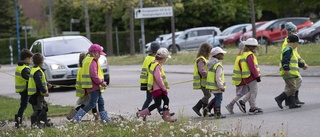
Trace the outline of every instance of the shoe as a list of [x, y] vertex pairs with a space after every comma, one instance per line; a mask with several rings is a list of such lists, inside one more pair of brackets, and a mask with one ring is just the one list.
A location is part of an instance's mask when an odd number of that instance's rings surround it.
[[257, 114], [262, 114], [263, 112], [261, 108], [255, 107], [256, 108], [251, 108], [249, 109], [249, 113], [250, 115]]
[[233, 109], [233, 105], [232, 107], [229, 103], [227, 106], [225, 106], [228, 111], [230, 114], [234, 114]]
[[0, 121], [0, 127], [2, 127], [6, 125], [6, 122], [4, 121]]
[[245, 104], [241, 99], [238, 103], [237, 101], [236, 103], [241, 111], [244, 113], [246, 113], [246, 108]]

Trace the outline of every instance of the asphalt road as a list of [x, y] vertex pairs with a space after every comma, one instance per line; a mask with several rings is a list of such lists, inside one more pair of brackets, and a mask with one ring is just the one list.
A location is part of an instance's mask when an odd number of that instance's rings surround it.
[[[171, 89], [169, 90], [170, 106], [171, 111], [175, 112], [177, 117], [182, 117], [196, 121], [205, 120], [216, 123], [222, 128], [228, 129], [240, 127], [244, 133], [249, 133], [255, 131], [259, 131], [261, 136], [270, 136], [275, 132], [278, 136], [280, 131], [284, 131], [285, 136], [294, 137], [303, 137], [301, 136], [315, 137], [320, 135], [320, 99], [319, 101], [320, 94], [319, 89], [320, 77], [304, 77], [302, 86], [300, 90], [300, 99], [307, 103], [300, 108], [296, 109], [289, 109], [286, 107], [282, 110], [277, 106], [274, 97], [280, 94], [283, 90], [284, 86], [284, 82], [281, 77], [276, 76], [262, 77], [262, 82], [258, 83], [258, 89], [257, 106], [262, 108], [265, 113], [258, 115], [249, 115], [241, 112], [235, 104], [234, 115], [229, 115], [224, 106], [230, 102], [235, 95], [235, 87], [231, 85], [231, 76], [226, 76], [227, 91], [223, 94], [222, 109], [222, 113], [227, 115], [227, 118], [218, 120], [214, 119], [203, 119], [198, 117], [191, 108], [203, 96], [201, 90], [192, 90], [192, 82], [183, 83], [171, 85]], [[128, 86], [139, 86], [140, 64], [133, 66], [110, 66], [111, 82], [110, 86], [103, 94], [106, 110], [110, 113], [119, 113], [134, 116], [137, 109], [141, 107], [145, 98], [145, 92], [140, 91], [138, 87], [125, 87]], [[50, 97], [46, 98], [49, 103], [61, 105], [70, 105], [75, 106], [76, 101], [75, 90], [71, 88], [56, 88], [54, 92], [50, 93]], [[168, 68], [167, 77], [170, 84], [192, 80], [192, 75], [190, 71], [192, 66], [164, 66], [164, 69]], [[14, 93], [14, 78], [6, 74], [0, 72], [0, 85], [1, 89], [0, 94], [11, 97], [18, 98], [18, 94]], [[267, 73], [277, 70], [276, 67], [270, 67], [264, 66], [261, 71]], [[3, 66], [3, 71], [14, 74], [14, 66]], [[153, 111], [151, 117], [158, 117], [157, 111]], [[231, 67], [226, 67], [226, 72], [232, 72]], [[172, 70], [177, 70], [177, 68], [181, 68], [180, 72]], [[247, 102], [247, 108], [249, 107]]]

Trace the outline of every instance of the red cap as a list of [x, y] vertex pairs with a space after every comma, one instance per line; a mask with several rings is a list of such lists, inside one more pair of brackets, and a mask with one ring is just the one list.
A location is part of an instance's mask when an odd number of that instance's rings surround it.
[[103, 51], [103, 49], [100, 45], [96, 44], [94, 44], [90, 46], [89, 51], [90, 52], [96, 52], [100, 54], [101, 55], [106, 55]]

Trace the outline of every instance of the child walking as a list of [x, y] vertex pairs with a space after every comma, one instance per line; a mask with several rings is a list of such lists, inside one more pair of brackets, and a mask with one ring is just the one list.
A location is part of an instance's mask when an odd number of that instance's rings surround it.
[[[51, 88], [52, 86], [51, 84], [47, 83], [44, 71], [41, 67], [42, 66], [44, 62], [44, 58], [42, 54], [38, 53], [35, 53], [32, 58], [34, 65], [31, 70], [29, 79], [28, 84], [28, 95], [30, 95], [30, 101], [28, 101], [32, 104], [33, 110], [33, 112], [31, 116], [31, 126], [37, 126], [40, 128], [44, 127], [43, 126], [47, 127], [51, 127], [53, 124], [47, 118], [48, 105], [44, 98], [49, 96], [48, 88]], [[44, 122], [44, 125], [40, 124], [40, 121]]]
[[296, 83], [300, 76], [299, 67], [303, 67], [304, 63], [300, 62], [300, 61], [297, 56], [294, 52], [294, 48], [295, 50], [299, 44], [299, 37], [296, 35], [292, 34], [288, 36], [288, 44], [282, 51], [280, 70], [280, 74], [284, 80], [286, 84], [285, 92], [283, 92], [278, 96], [275, 99], [275, 100], [280, 108], [283, 109], [282, 102], [287, 98], [289, 98], [289, 109], [298, 108], [302, 106], [296, 103], [295, 93], [297, 89], [297, 83]]
[[235, 60], [234, 65], [234, 69], [232, 75], [232, 85], [235, 85], [236, 87], [236, 95], [229, 104], [225, 106], [227, 110], [228, 110], [230, 114], [234, 114], [233, 108], [235, 103], [241, 108], [240, 104], [237, 102], [242, 96], [246, 95], [249, 91], [249, 87], [243, 82], [240, 81], [242, 81], [241, 70], [240, 61], [242, 58], [242, 54], [244, 46], [244, 42], [240, 42], [238, 47], [239, 49], [238, 54]]
[[[80, 108], [82, 108], [89, 103], [90, 99], [90, 97], [86, 91], [85, 89], [81, 88], [81, 75], [83, 65], [83, 61], [86, 56], [86, 54], [85, 52], [81, 52], [79, 56], [79, 66], [76, 79], [76, 96], [79, 97], [78, 102], [77, 100], [77, 105], [80, 105], [74, 109], [72, 109], [68, 115], [65, 117], [69, 120], [71, 120], [75, 115]], [[97, 110], [96, 105], [92, 110], [92, 112], [95, 118], [96, 121], [97, 119], [98, 121], [99, 117], [97, 113]]]
[[205, 108], [208, 104], [208, 100], [210, 99], [211, 95], [210, 91], [206, 89], [207, 77], [207, 73], [208, 69], [206, 64], [210, 57], [210, 52], [212, 48], [212, 46], [208, 43], [202, 43], [200, 47], [197, 54], [196, 59], [194, 63], [194, 69], [193, 80], [194, 78], [193, 85], [193, 89], [201, 89], [204, 95], [198, 102], [196, 105], [192, 107], [192, 108], [197, 115], [200, 116], [201, 116], [200, 110], [201, 108]]
[[246, 108], [245, 104], [248, 100], [249, 102], [250, 107], [249, 111], [249, 114], [259, 114], [263, 113], [262, 109], [257, 107], [256, 104], [256, 99], [258, 91], [257, 82], [261, 82], [260, 75], [260, 70], [258, 66], [258, 62], [257, 58], [255, 54], [259, 45], [256, 39], [254, 38], [249, 38], [244, 42], [245, 46], [243, 51], [242, 56], [240, 63], [241, 77], [241, 81], [240, 85], [244, 84], [247, 85], [250, 90], [250, 92], [246, 94], [244, 98], [242, 98], [244, 99], [239, 101], [240, 109], [243, 113], [246, 113]]
[[88, 56], [86, 56], [83, 63], [83, 67], [81, 71], [81, 88], [85, 89], [86, 91], [90, 96], [90, 100], [88, 104], [84, 107], [79, 109], [75, 116], [73, 117], [77, 122], [81, 122], [82, 117], [90, 110], [94, 108], [98, 102], [98, 108], [100, 115], [101, 121], [108, 122], [109, 122], [109, 119], [104, 107], [104, 100], [102, 94], [104, 91], [104, 89], [107, 85], [105, 81], [103, 81], [104, 77], [102, 69], [99, 64], [98, 61], [101, 55], [106, 55], [102, 50], [101, 46], [97, 44], [92, 44], [89, 49]]
[[169, 101], [167, 89], [169, 89], [168, 80], [167, 82], [166, 76], [162, 67], [163, 63], [165, 63], [169, 57], [170, 58], [172, 57], [169, 55], [169, 51], [165, 48], [160, 48], [157, 52], [156, 57], [155, 55], [155, 60], [151, 63], [148, 76], [148, 91], [150, 91], [154, 99], [154, 104], [153, 104], [147, 108], [137, 112], [137, 116], [139, 117], [143, 117], [145, 119], [148, 114], [152, 111], [157, 108], [161, 105], [161, 101], [162, 99], [164, 103], [163, 106], [163, 115], [162, 117], [164, 121], [171, 122], [175, 122], [176, 120], [177, 119], [171, 117], [170, 115], [169, 108]]
[[214, 112], [214, 117], [218, 119], [220, 118], [224, 118], [227, 116], [222, 115], [221, 112], [221, 103], [223, 98], [222, 94], [225, 90], [226, 86], [225, 81], [223, 67], [221, 60], [225, 59], [224, 58], [225, 51], [219, 47], [215, 47], [210, 51], [212, 58], [208, 61], [207, 65], [208, 67], [208, 71], [207, 80], [206, 89], [211, 91], [211, 93], [213, 93], [215, 97], [210, 101], [209, 105], [205, 108], [204, 115], [205, 116], [210, 116], [210, 112], [208, 115], [208, 111], [209, 113], [210, 111], [213, 106]]
[[15, 92], [20, 94], [20, 106], [17, 113], [14, 118], [15, 120], [15, 127], [18, 128], [22, 126], [23, 114], [27, 107], [29, 99], [27, 87], [30, 74], [30, 69], [29, 65], [32, 60], [33, 53], [27, 49], [22, 49], [20, 55], [20, 61], [19, 61], [15, 71]]

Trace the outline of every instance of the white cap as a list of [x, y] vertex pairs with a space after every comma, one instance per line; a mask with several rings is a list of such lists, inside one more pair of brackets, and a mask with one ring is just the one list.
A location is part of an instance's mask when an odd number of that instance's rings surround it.
[[244, 45], [253, 46], [259, 46], [258, 41], [254, 38], [251, 38], [247, 39], [245, 42], [244, 40]]
[[213, 47], [210, 53], [213, 57], [214, 56], [220, 53], [224, 53], [222, 54], [228, 53], [219, 47], [215, 47], [214, 49]]
[[171, 58], [169, 51], [165, 48], [161, 48], [157, 50], [156, 56], [163, 58]]

